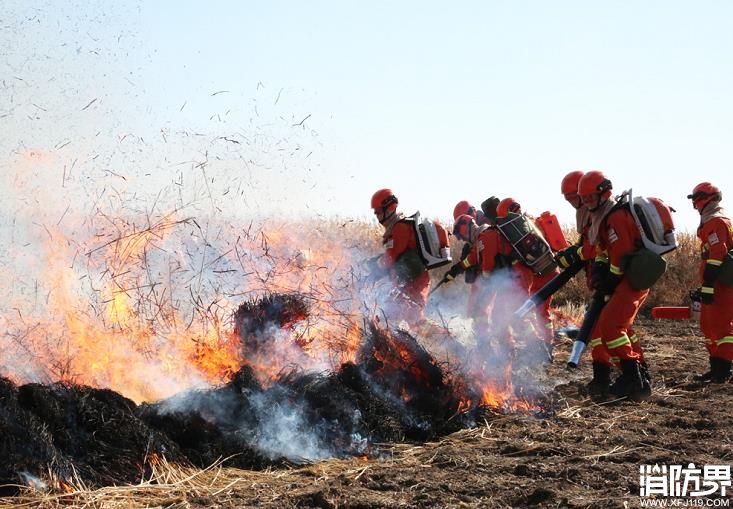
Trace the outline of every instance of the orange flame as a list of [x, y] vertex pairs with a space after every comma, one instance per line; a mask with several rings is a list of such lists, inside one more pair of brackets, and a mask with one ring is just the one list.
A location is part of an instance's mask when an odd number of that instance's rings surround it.
[[[266, 379], [272, 379], [284, 368], [295, 363], [304, 367], [331, 368], [354, 358], [360, 340], [356, 303], [345, 282], [334, 276], [352, 262], [343, 247], [324, 241], [321, 250], [292, 248], [293, 232], [277, 229], [244, 237], [232, 231], [228, 245], [213, 247], [209, 241], [199, 241], [189, 249], [199, 253], [198, 265], [184, 270], [186, 253], [178, 247], [198, 230], [194, 223], [173, 213], [144, 228], [128, 221], [105, 216], [106, 227], [66, 215], [66, 222], [80, 229], [86, 222], [91, 236], [74, 239], [60, 227], [47, 227], [36, 253], [40, 267], [46, 268], [39, 280], [45, 287], [45, 312], [39, 312], [38, 302], [19, 296], [7, 306], [21, 317], [20, 323], [8, 315], [1, 316], [3, 323], [17, 326], [0, 345], [6, 353], [12, 345], [23, 363], [0, 365], [0, 373], [19, 383], [38, 380], [58, 380], [113, 389], [138, 402], [166, 397], [194, 385], [223, 383], [245, 363], [255, 364]], [[302, 345], [296, 355], [285, 351], [284, 356], [270, 359], [247, 359], [241, 350], [240, 339], [232, 335], [230, 318], [239, 300], [236, 293], [244, 288], [250, 296], [267, 291], [299, 293], [307, 296], [312, 316], [283, 331], [285, 343]], [[228, 270], [204, 275], [207, 263], [224, 265]], [[228, 273], [230, 287], [227, 293], [215, 287]], [[206, 249], [221, 252], [207, 257]]]

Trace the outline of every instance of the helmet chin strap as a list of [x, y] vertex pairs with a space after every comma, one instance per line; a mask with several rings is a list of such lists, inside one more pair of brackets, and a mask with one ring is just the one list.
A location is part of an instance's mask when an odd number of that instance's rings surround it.
[[721, 200], [715, 200], [714, 197], [710, 197], [705, 204], [701, 206], [698, 210], [701, 216], [705, 214], [707, 212], [711, 210], [719, 207], [720, 201]]
[[478, 228], [474, 228], [472, 224], [469, 238], [470, 236], [470, 243], [475, 243], [479, 232], [479, 230]]
[[598, 193], [598, 201], [596, 206], [592, 208], [588, 208], [589, 212], [594, 212], [600, 208], [605, 204], [608, 199], [604, 200], [603, 201], [602, 195], [603, 197], [602, 193]]
[[391, 215], [390, 213], [389, 215], [388, 210], [385, 206], [382, 210], [382, 220], [379, 222], [383, 225], [387, 224], [392, 218], [396, 213], [396, 209], [392, 211]]

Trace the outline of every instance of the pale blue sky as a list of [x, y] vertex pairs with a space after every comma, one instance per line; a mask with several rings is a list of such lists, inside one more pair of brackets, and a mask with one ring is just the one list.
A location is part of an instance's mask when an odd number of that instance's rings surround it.
[[[205, 2], [30, 2], [14, 0], [0, 16], [3, 48], [0, 157], [3, 172], [13, 172], [13, 157], [20, 149], [45, 148], [58, 152], [60, 166], [77, 159], [73, 180], [87, 178], [99, 186], [121, 182], [108, 171], [127, 174], [126, 190], [144, 195], [182, 176], [175, 163], [209, 156], [214, 202], [227, 191], [226, 180], [236, 183], [241, 201], [224, 203], [242, 215], [288, 210], [370, 218], [369, 199], [374, 189], [392, 187], [408, 213], [418, 208], [425, 214], [448, 218], [456, 201], [467, 198], [477, 204], [491, 194], [516, 197], [528, 212], [554, 211], [566, 223], [574, 216], [559, 194], [559, 180], [572, 169], [604, 169], [618, 190], [633, 186], [637, 192], [661, 197], [678, 209], [677, 221], [683, 229], [694, 229], [697, 218], [684, 197], [699, 180], [712, 180], [733, 198], [733, 1], [594, 1], [376, 2], [319, 1]], [[221, 140], [236, 133], [238, 143]], [[137, 179], [132, 176], [141, 167], [148, 168]], [[137, 135], [134, 146], [124, 134]]]

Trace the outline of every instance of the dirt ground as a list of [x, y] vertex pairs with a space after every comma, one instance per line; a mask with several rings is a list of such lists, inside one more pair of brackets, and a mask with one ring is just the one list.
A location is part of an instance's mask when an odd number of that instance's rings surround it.
[[[223, 468], [204, 487], [172, 489], [166, 496], [154, 496], [143, 489], [134, 505], [190, 508], [271, 507], [367, 508], [390, 507], [639, 507], [639, 466], [645, 464], [733, 464], [733, 385], [702, 386], [691, 383], [691, 376], [707, 366], [707, 356], [693, 323], [640, 320], [637, 329], [645, 346], [654, 382], [654, 396], [644, 403], [613, 402], [595, 403], [579, 391], [590, 376], [589, 354], [585, 354], [580, 370], [571, 373], [564, 369], [571, 341], [561, 344], [546, 377], [555, 385], [556, 413], [551, 417], [505, 416], [489, 419], [474, 429], [460, 431], [434, 444], [384, 444], [384, 458], [377, 460], [333, 460], [297, 468], [257, 472]], [[96, 496], [92, 507], [122, 507], [109, 498]], [[39, 505], [69, 507], [74, 501], [55, 499]], [[5, 499], [0, 506], [14, 503]]]

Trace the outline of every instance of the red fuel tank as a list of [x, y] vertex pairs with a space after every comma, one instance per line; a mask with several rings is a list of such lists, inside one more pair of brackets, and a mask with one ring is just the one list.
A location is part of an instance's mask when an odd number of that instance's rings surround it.
[[556, 216], [548, 211], [544, 211], [536, 220], [537, 224], [551, 248], [555, 252], [562, 250], [568, 247], [569, 245], [563, 233]]

